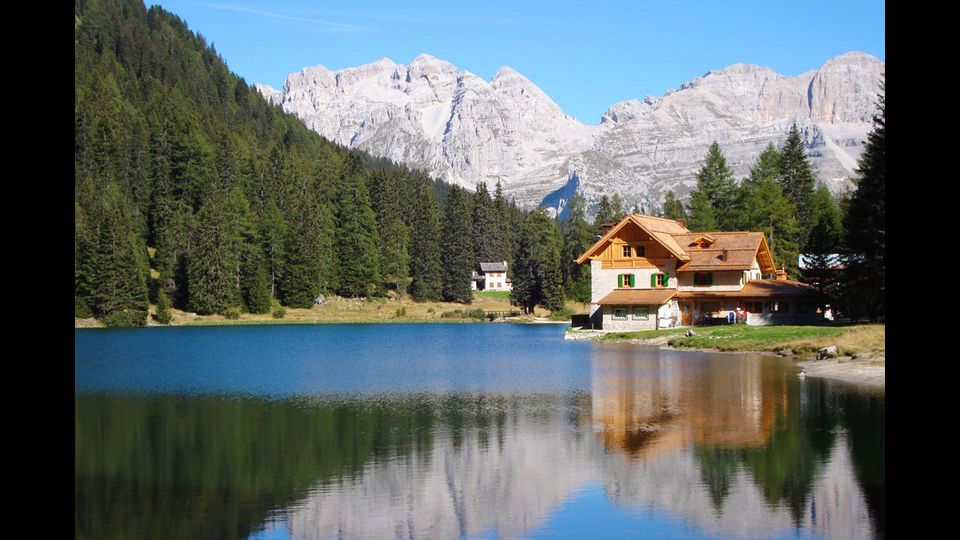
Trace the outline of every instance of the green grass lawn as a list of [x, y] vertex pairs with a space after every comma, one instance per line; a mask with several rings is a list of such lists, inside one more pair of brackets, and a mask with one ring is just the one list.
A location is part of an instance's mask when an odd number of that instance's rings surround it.
[[488, 298], [501, 301], [510, 302], [510, 291], [474, 291], [475, 298]]
[[642, 340], [667, 336], [669, 345], [680, 348], [715, 349], [723, 351], [775, 351], [785, 348], [792, 348], [796, 353], [812, 352], [829, 345], [837, 345], [841, 354], [865, 351], [885, 353], [885, 325], [865, 325], [830, 327], [824, 326], [767, 326], [725, 325], [709, 327], [694, 327], [695, 337], [685, 337], [686, 328], [610, 333], [602, 337], [602, 341]]

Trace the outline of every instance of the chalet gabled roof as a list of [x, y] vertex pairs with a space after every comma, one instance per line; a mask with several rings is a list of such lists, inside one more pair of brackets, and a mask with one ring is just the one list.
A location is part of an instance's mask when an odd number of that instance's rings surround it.
[[576, 262], [581, 265], [590, 257], [594, 256], [606, 248], [607, 244], [629, 223], [639, 227], [681, 261], [689, 260], [689, 257], [675, 239], [674, 235], [687, 234], [691, 232], [675, 221], [651, 216], [631, 214], [627, 216], [609, 230], [579, 257]]
[[[611, 228], [576, 260], [579, 265], [602, 252], [624, 227], [632, 224], [639, 227], [662, 245], [679, 260], [677, 271], [747, 270], [753, 267], [754, 257], [758, 261], [761, 271], [765, 273], [772, 273], [777, 270], [763, 232], [750, 231], [732, 232], [713, 231], [709, 232], [691, 232], [676, 221], [658, 217], [631, 214]], [[708, 243], [703, 247], [699, 247], [704, 243]]]
[[[690, 260], [677, 266], [677, 272], [690, 271], [748, 270], [753, 266], [754, 258], [757, 258], [762, 271], [769, 273], [775, 272], [773, 261], [766, 246], [763, 232], [711, 232], [695, 234], [675, 235], [676, 239], [690, 256]], [[707, 247], [699, 247], [698, 241], [708, 236], [714, 241]]]
[[479, 262], [480, 271], [484, 273], [491, 272], [506, 272], [507, 270], [505, 262]]

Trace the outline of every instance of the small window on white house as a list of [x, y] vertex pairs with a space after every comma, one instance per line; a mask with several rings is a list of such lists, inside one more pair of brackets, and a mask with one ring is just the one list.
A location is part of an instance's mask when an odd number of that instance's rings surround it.
[[629, 245], [624, 245], [622, 248], [622, 253], [624, 258], [629, 258], [632, 256], [631, 253], [631, 246]]
[[627, 310], [624, 308], [615, 308], [613, 311], [613, 315], [612, 320], [627, 320]]
[[643, 320], [645, 321], [649, 319], [649, 306], [644, 306], [642, 307], [633, 307], [633, 320]]

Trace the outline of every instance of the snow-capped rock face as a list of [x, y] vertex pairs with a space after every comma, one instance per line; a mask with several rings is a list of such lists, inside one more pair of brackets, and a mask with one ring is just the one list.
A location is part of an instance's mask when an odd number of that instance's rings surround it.
[[523, 204], [534, 205], [578, 176], [578, 189], [590, 200], [618, 192], [629, 205], [638, 204], [649, 210], [660, 204], [667, 189], [685, 197], [692, 187], [709, 145], [716, 139], [736, 175], [744, 176], [766, 144], [781, 145], [790, 126], [796, 122], [803, 133], [811, 161], [820, 179], [835, 193], [847, 187], [870, 129], [884, 64], [872, 55], [854, 52], [831, 59], [820, 68], [795, 77], [782, 76], [764, 67], [739, 63], [704, 75], [658, 97], [624, 101], [610, 106], [597, 126], [582, 123], [567, 115], [532, 82], [509, 67], [502, 67], [489, 82], [429, 55], [420, 55], [405, 67], [388, 59], [334, 72], [320, 65], [289, 75], [282, 92], [261, 84], [256, 87], [265, 97], [302, 119], [310, 128], [335, 142], [423, 169], [440, 178], [472, 189], [481, 180], [492, 186], [500, 179], [506, 192]]

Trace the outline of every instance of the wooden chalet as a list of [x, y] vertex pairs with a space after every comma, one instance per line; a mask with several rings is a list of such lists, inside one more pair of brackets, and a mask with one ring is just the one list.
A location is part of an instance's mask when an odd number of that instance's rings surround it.
[[591, 264], [591, 298], [590, 321], [593, 328], [624, 331], [731, 322], [752, 325], [787, 324], [813, 324], [822, 320], [824, 300], [812, 286], [786, 279], [786, 272], [777, 269], [763, 232], [718, 232], [696, 233], [687, 230], [682, 222], [644, 215], [629, 215], [618, 223], [605, 228], [600, 238], [577, 259], [577, 264]]

